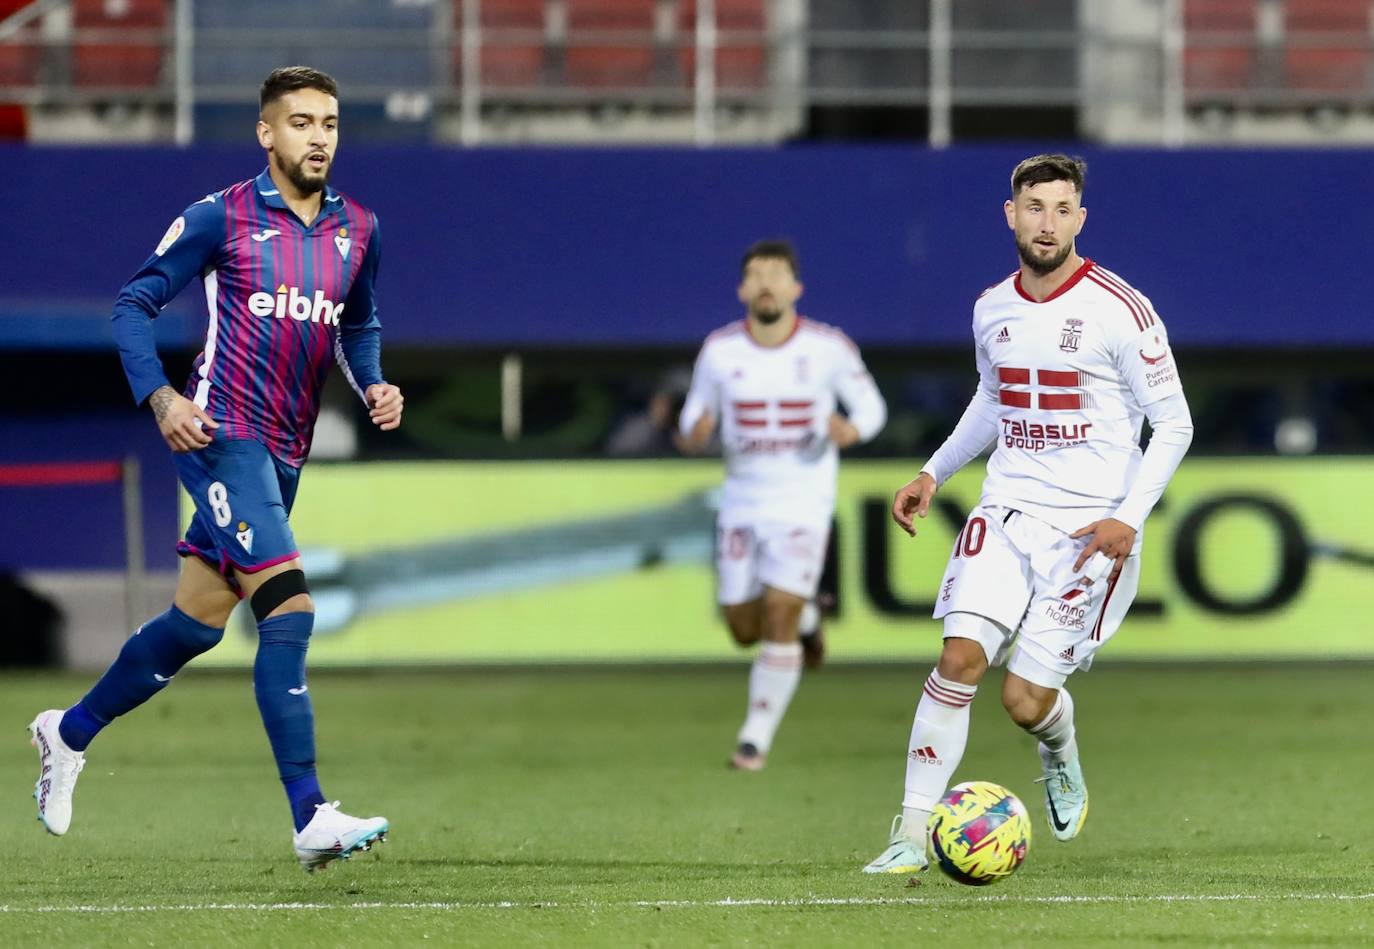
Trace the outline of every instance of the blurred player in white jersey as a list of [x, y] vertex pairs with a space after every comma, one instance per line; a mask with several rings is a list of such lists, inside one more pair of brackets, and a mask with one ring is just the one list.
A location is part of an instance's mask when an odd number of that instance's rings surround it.
[[[1083, 162], [1063, 155], [1039, 155], [1017, 165], [1005, 214], [1020, 255], [1020, 270], [981, 294], [972, 315], [979, 388], [950, 437], [894, 499], [893, 518], [911, 535], [943, 482], [992, 445], [982, 496], [958, 537], [937, 597], [935, 618], [944, 620], [944, 651], [920, 698], [909, 743], [903, 804], [887, 849], [864, 870], [871, 873], [912, 873], [926, 868], [926, 822], [962, 758], [967, 740], [970, 704], [988, 667], [1007, 661], [1001, 699], [1011, 719], [1038, 740], [1050, 827], [1060, 841], [1076, 837], [1087, 815], [1088, 795], [1076, 745], [1073, 700], [1062, 684], [1075, 670], [1088, 668], [1096, 651], [1115, 633], [1137, 591], [1142, 526], [1191, 443], [1192, 423], [1163, 325], [1149, 300], [1118, 276], [1076, 253], [1075, 239], [1085, 223]], [[1139, 446], [1143, 419], [1149, 419], [1153, 436], [1143, 454]]]
[[[750, 674], [748, 712], [730, 763], [739, 770], [762, 770], [775, 734], [800, 680], [802, 664], [819, 666], [824, 649], [815, 599], [834, 509], [839, 450], [873, 438], [886, 422], [886, 407], [855, 345], [838, 329], [798, 316], [795, 306], [803, 291], [794, 249], [786, 241], [760, 241], [745, 252], [738, 294], [747, 316], [710, 334], [701, 349], [679, 423], [686, 451], [702, 451], [718, 428], [727, 474], [717, 526], [718, 598], [731, 634], [741, 646], [762, 643]], [[848, 415], [837, 412], [837, 399]]]

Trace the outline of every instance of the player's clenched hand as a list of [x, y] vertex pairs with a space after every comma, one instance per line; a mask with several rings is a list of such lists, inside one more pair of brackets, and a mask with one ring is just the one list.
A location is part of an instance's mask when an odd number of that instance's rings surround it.
[[837, 447], [842, 449], [850, 447], [859, 441], [860, 435], [856, 427], [847, 419], [838, 413], [833, 413], [829, 419], [828, 432], [829, 438]]
[[162, 386], [152, 393], [148, 401], [163, 437], [174, 452], [182, 453], [197, 450], [208, 446], [212, 439], [208, 431], [220, 426], [197, 405], [168, 386]]
[[1095, 553], [1100, 552], [1115, 562], [1109, 578], [1115, 579], [1122, 569], [1133, 547], [1136, 535], [1135, 529], [1121, 521], [1111, 518], [1106, 518], [1090, 524], [1069, 535], [1075, 539], [1091, 536], [1091, 540], [1080, 553], [1075, 563], [1074, 570], [1079, 572]]
[[379, 382], [368, 387], [365, 394], [372, 422], [385, 432], [398, 428], [401, 422], [404, 399], [400, 389], [395, 385]]
[[934, 478], [928, 472], [921, 472], [916, 478], [903, 487], [896, 493], [892, 508], [892, 518], [911, 536], [915, 536], [917, 532], [915, 528], [913, 518], [917, 516], [926, 518], [930, 503], [938, 488]]
[[679, 445], [680, 450], [690, 454], [695, 454], [703, 451], [714, 433], [716, 424], [714, 416], [708, 411], [703, 413], [693, 425], [686, 437]]

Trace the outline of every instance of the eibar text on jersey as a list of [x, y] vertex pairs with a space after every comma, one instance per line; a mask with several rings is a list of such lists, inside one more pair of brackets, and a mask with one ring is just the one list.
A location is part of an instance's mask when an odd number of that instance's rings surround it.
[[288, 316], [297, 321], [337, 326], [345, 305], [326, 299], [323, 290], [316, 290], [313, 297], [301, 293], [298, 288], [282, 285], [277, 288], [275, 296], [261, 291], [251, 294], [248, 299], [248, 309], [256, 316], [274, 316], [279, 320]]

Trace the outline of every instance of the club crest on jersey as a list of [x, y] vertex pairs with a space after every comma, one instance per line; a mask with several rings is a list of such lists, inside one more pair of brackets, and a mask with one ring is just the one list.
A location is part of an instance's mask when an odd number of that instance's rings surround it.
[[338, 326], [345, 304], [333, 302], [325, 297], [322, 290], [316, 290], [313, 296], [306, 295], [297, 288], [282, 284], [276, 290], [275, 295], [262, 291], [251, 294], [248, 299], [248, 310], [256, 316], [273, 316], [279, 320], [289, 316], [299, 322], [322, 323], [327, 326]]
[[1082, 331], [1083, 321], [1078, 319], [1070, 318], [1065, 320], [1065, 324], [1061, 331], [1061, 339], [1059, 348], [1063, 351], [1069, 353], [1074, 353], [1078, 352]]
[[351, 246], [351, 239], [347, 237], [347, 229], [342, 227], [334, 237], [334, 243], [342, 258], [346, 260]]
[[238, 529], [235, 535], [236, 538], [245, 551], [251, 554], [254, 535], [253, 529], [245, 521], [241, 521], [237, 525]]

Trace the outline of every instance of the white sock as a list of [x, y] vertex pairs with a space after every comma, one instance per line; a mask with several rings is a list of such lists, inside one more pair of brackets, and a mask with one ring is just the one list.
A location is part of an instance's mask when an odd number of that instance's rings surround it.
[[951, 777], [960, 762], [966, 746], [969, 726], [969, 708], [978, 687], [943, 679], [936, 670], [931, 672], [917, 707], [910, 740], [906, 771], [905, 794], [902, 804], [904, 818], [903, 833], [911, 839], [923, 841], [927, 818], [947, 787]]
[[739, 743], [751, 743], [762, 753], [767, 753], [801, 677], [802, 649], [799, 642], [781, 643], [764, 641], [761, 645], [751, 669], [749, 681], [749, 705], [746, 719], [737, 739]]
[[926, 832], [931, 814], [930, 810], [908, 807], [904, 806], [902, 810], [903, 822], [901, 826], [902, 835], [907, 839], [924, 845]]
[[1043, 721], [1026, 730], [1039, 739], [1042, 758], [1046, 765], [1066, 763], [1077, 757], [1078, 751], [1075, 738], [1074, 703], [1068, 691], [1060, 687], [1057, 700]]
[[814, 599], [805, 603], [801, 612], [798, 628], [802, 635], [809, 635], [817, 629], [820, 621], [820, 610]]

